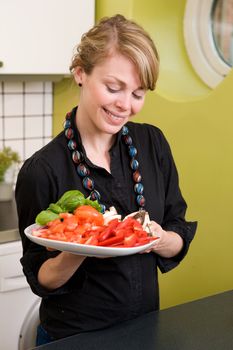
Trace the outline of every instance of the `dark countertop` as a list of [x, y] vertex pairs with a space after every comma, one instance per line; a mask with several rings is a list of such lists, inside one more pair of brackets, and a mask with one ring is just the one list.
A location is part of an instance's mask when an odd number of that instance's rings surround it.
[[104, 330], [84, 333], [64, 339], [42, 346], [35, 348], [42, 350], [128, 350], [227, 350], [233, 350], [233, 290], [228, 292], [223, 293], [180, 305], [157, 312], [150, 313], [138, 318]]
[[0, 201], [0, 243], [4, 243], [11, 242], [17, 240], [21, 239], [20, 238], [18, 230], [18, 223], [16, 205], [14, 198], [13, 200], [9, 201]]

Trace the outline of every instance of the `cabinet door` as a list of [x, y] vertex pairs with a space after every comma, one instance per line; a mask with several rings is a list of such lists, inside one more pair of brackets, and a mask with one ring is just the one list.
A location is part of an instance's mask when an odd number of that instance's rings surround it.
[[94, 23], [94, 0], [0, 0], [0, 62], [2, 62], [0, 69], [0, 79], [5, 75], [64, 75], [69, 73], [69, 67], [74, 49], [77, 44], [80, 40], [82, 34], [88, 30]]

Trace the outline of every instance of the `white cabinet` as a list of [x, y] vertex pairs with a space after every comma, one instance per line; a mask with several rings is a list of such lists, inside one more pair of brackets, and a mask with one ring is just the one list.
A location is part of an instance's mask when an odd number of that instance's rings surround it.
[[69, 67], [74, 49], [77, 44], [80, 40], [82, 34], [88, 30], [94, 23], [94, 0], [0, 0], [0, 63], [0, 81], [10, 75], [55, 75], [64, 75], [69, 74]]

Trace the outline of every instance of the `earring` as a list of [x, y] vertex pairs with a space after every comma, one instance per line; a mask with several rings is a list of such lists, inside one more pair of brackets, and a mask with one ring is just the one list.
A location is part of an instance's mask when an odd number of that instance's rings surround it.
[[80, 88], [81, 86], [82, 88], [82, 84], [81, 83], [78, 84]]

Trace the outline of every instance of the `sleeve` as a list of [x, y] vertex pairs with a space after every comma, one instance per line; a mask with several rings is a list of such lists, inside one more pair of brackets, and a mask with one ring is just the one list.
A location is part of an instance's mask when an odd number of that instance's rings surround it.
[[23, 256], [20, 261], [23, 267], [23, 271], [33, 292], [41, 297], [45, 297], [51, 294], [58, 294], [65, 293], [66, 289], [63, 287], [54, 291], [49, 292], [39, 284], [37, 277], [38, 272], [42, 264], [49, 258], [56, 256], [59, 252], [49, 251], [45, 248], [30, 241], [24, 234], [24, 229], [35, 222], [36, 215], [43, 209], [48, 207], [48, 204], [56, 200], [56, 193], [57, 193], [55, 177], [51, 169], [47, 163], [41, 160], [29, 159], [24, 164], [19, 173], [17, 180], [15, 193], [18, 215], [19, 232], [22, 240], [23, 250]]
[[181, 252], [177, 255], [171, 258], [164, 258], [160, 256], [157, 257], [158, 265], [162, 273], [167, 272], [176, 267], [186, 255], [189, 249], [190, 244], [194, 237], [197, 227], [197, 222], [189, 222], [185, 220], [185, 216], [187, 208], [187, 205], [181, 193], [179, 185], [179, 181], [177, 169], [173, 158], [170, 147], [168, 143], [161, 132], [161, 155], [160, 164], [163, 176], [164, 185], [165, 193], [165, 205], [164, 216], [163, 221], [161, 226], [167, 231], [174, 231], [182, 237], [184, 244]]

